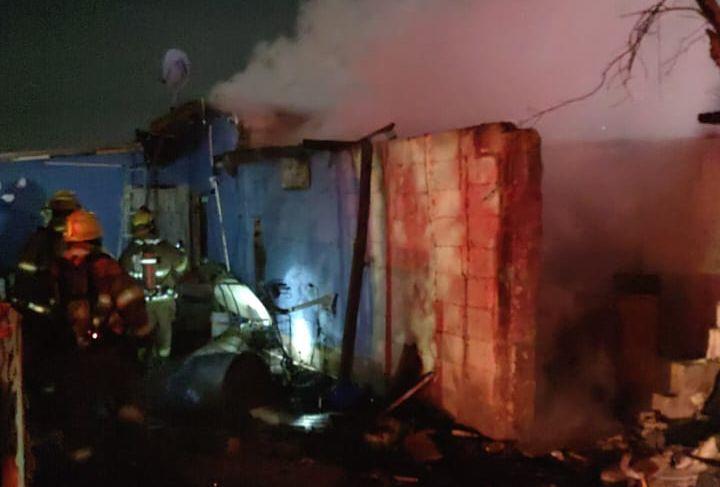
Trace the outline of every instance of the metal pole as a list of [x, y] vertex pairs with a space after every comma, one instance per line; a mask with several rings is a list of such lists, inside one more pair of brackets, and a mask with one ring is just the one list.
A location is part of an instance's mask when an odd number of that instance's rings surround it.
[[220, 229], [220, 233], [223, 251], [225, 266], [227, 271], [230, 272], [230, 266], [228, 246], [225, 229], [220, 195], [218, 182], [216, 177], [212, 176], [210, 180], [215, 196], [216, 205]]
[[[230, 264], [228, 246], [225, 228], [218, 180], [216, 176], [211, 176], [209, 179], [215, 196], [216, 206], [220, 229], [220, 233], [226, 270], [230, 273]], [[212, 125], [209, 123], [208, 130], [208, 147], [209, 161], [211, 169], [214, 169], [212, 135]]]

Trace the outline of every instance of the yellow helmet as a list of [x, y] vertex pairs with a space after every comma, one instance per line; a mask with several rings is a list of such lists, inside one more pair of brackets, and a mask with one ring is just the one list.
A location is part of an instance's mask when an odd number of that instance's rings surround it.
[[70, 212], [81, 207], [75, 193], [69, 190], [59, 190], [53, 194], [48, 203], [48, 206], [54, 213], [59, 212]]
[[150, 210], [145, 207], [141, 207], [140, 209], [136, 211], [132, 217], [131, 222], [131, 226], [134, 228], [152, 225], [154, 222], [154, 218], [153, 214]]
[[95, 214], [81, 209], [73, 211], [67, 218], [65, 229], [63, 235], [63, 239], [67, 242], [82, 242], [95, 240], [101, 237], [103, 233], [101, 225]]

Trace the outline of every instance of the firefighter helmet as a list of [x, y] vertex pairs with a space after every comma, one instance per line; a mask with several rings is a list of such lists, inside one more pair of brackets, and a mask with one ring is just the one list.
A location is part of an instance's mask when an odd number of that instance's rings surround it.
[[132, 217], [131, 224], [133, 228], [148, 226], [152, 225], [154, 222], [154, 217], [152, 212], [148, 208], [143, 206], [135, 212]]
[[64, 229], [63, 237], [66, 242], [82, 242], [95, 240], [101, 237], [103, 233], [101, 225], [95, 214], [81, 209], [74, 211], [67, 217], [65, 231]]
[[48, 207], [52, 210], [53, 213], [61, 212], [65, 212], [69, 213], [81, 207], [75, 193], [69, 190], [59, 190], [53, 194], [48, 203]]

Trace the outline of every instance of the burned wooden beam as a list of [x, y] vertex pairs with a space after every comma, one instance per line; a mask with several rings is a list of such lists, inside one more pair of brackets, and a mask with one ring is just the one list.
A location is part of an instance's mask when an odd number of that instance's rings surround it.
[[367, 244], [371, 190], [371, 178], [373, 149], [371, 139], [367, 138], [361, 141], [361, 160], [360, 183], [355, 237], [347, 304], [343, 334], [339, 377], [341, 382], [350, 382], [352, 374], [357, 328], [357, 320], [360, 301]]
[[357, 219], [347, 303], [343, 332], [339, 378], [341, 383], [349, 383], [351, 379], [354, 360], [357, 329], [357, 322], [363, 279], [367, 246], [371, 191], [371, 177], [373, 154], [372, 137], [393, 132], [394, 124], [389, 124], [353, 143], [328, 141], [304, 141], [303, 145], [326, 150], [343, 150], [348, 149], [359, 144], [361, 149], [360, 185], [359, 189]]
[[169, 112], [153, 120], [148, 130], [136, 130], [136, 140], [142, 145], [146, 160], [151, 164], [160, 165], [166, 165], [171, 164], [184, 155], [193, 152], [207, 136], [208, 124], [223, 114], [219, 111], [207, 105], [201, 100], [193, 100], [173, 109]]
[[302, 143], [302, 147], [311, 150], [336, 152], [350, 149], [359, 143], [356, 141], [339, 141], [327, 140], [305, 139]]
[[391, 123], [365, 136], [358, 140], [352, 141], [320, 140], [322, 139], [304, 139], [301, 145], [307, 149], [329, 151], [338, 151], [347, 150], [361, 143], [365, 140], [370, 140], [374, 137], [384, 134], [390, 134], [391, 137], [394, 136], [393, 131], [396, 124]]
[[720, 112], [707, 112], [705, 113], [700, 113], [698, 116], [698, 121], [703, 124], [720, 125]]
[[378, 135], [391, 133], [394, 128], [395, 124], [391, 123], [371, 133], [356, 141], [345, 141], [310, 139], [305, 139], [301, 145], [283, 146], [270, 146], [254, 148], [239, 148], [217, 157], [217, 165], [221, 165], [233, 176], [237, 174], [237, 167], [242, 164], [282, 158], [306, 160], [316, 151], [329, 151], [334, 152], [348, 150], [358, 145], [364, 140], [368, 140]]

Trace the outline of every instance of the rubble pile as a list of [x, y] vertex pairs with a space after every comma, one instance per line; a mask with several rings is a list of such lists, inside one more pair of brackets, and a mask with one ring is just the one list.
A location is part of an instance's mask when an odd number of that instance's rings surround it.
[[636, 485], [652, 487], [667, 487], [720, 486], [720, 450], [717, 445], [720, 432], [716, 403], [718, 394], [717, 381], [720, 364], [718, 357], [718, 334], [716, 328], [710, 331], [707, 357], [702, 359], [669, 362], [667, 371], [668, 383], [667, 390], [652, 395], [652, 411], [641, 412], [637, 418], [637, 423], [627, 431], [627, 436], [618, 436], [609, 439], [599, 445], [602, 449], [615, 450], [620, 456], [617, 462], [602, 470], [601, 481], [606, 485]]
[[689, 418], [699, 414], [715, 383], [715, 378], [720, 370], [720, 361], [704, 359], [690, 361], [674, 361], [669, 364], [669, 391], [665, 393], [654, 393], [652, 399], [652, 409], [660, 412], [664, 416], [671, 419]]

